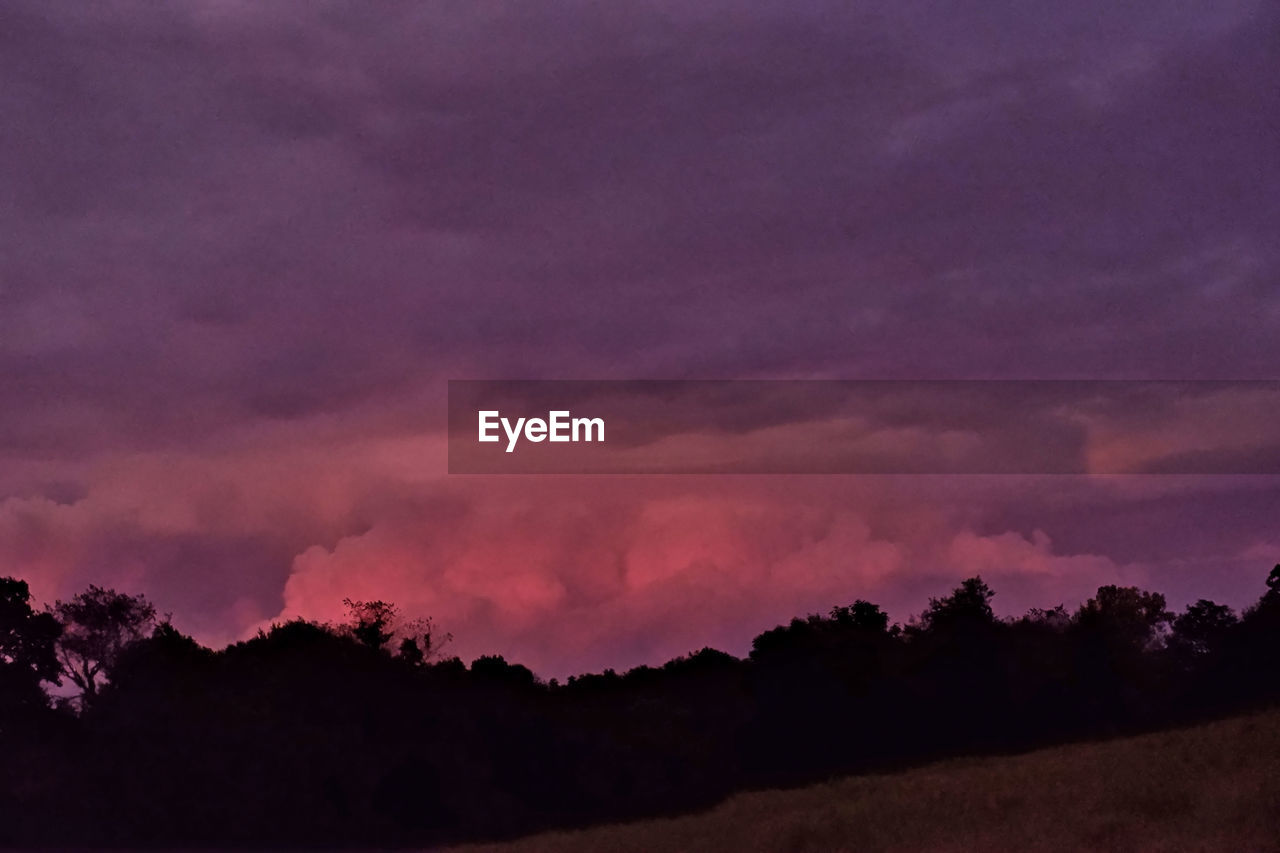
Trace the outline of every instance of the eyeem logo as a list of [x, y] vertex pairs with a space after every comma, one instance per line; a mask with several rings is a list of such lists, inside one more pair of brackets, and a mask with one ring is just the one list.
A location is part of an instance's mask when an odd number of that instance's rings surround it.
[[681, 475], [867, 474], [1102, 475], [1107, 474], [1280, 475], [1280, 446], [1274, 426], [1280, 422], [1280, 380], [450, 380], [448, 384], [448, 469], [450, 474]]
[[510, 419], [501, 416], [499, 410], [480, 410], [478, 414], [478, 441], [483, 442], [499, 442], [501, 437], [497, 432], [500, 426], [508, 440], [506, 452], [512, 453], [520, 437], [535, 443], [547, 440], [551, 442], [604, 442], [604, 420], [600, 418], [573, 418], [568, 410], [548, 411], [548, 419], [536, 418], [517, 418], [513, 424]]

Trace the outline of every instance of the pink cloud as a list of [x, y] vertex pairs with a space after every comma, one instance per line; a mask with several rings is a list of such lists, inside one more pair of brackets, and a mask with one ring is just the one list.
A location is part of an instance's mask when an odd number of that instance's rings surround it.
[[[994, 585], [1001, 613], [1082, 600], [1102, 583], [1141, 583], [1160, 590], [1168, 572], [1199, 572], [1182, 583], [1188, 595], [1213, 594], [1253, 571], [1239, 541], [1223, 547], [1230, 563], [1203, 556], [1196, 562], [1113, 556], [1107, 544], [1081, 545], [1079, 531], [1094, 528], [1088, 519], [1061, 525], [1102, 501], [1122, 512], [1158, 504], [1167, 531], [1201, 499], [1266, 501], [1267, 483], [1185, 478], [878, 477], [451, 477], [442, 475], [443, 445], [436, 434], [323, 420], [276, 426], [217, 449], [101, 456], [61, 474], [82, 484], [82, 494], [69, 503], [33, 496], [0, 502], [0, 556], [6, 572], [28, 577], [41, 600], [69, 596], [91, 582], [146, 593], [183, 628], [209, 644], [226, 643], [283, 618], [342, 619], [344, 598], [392, 600], [407, 617], [429, 616], [457, 638], [452, 650], [465, 658], [500, 652], [548, 676], [659, 661], [710, 644], [744, 654], [752, 636], [792, 617], [865, 598], [884, 604], [896, 619], [904, 620], [963, 577], [980, 573]], [[1214, 588], [1209, 575], [1223, 565], [1235, 573]]]

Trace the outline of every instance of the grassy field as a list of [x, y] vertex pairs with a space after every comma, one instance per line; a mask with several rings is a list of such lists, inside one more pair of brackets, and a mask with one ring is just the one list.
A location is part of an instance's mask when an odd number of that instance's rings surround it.
[[594, 853], [654, 853], [658, 851], [709, 851], [713, 853], [791, 853], [797, 851], [1117, 850], [1218, 851], [1280, 850], [1280, 711], [1196, 727], [1099, 743], [1078, 744], [1010, 757], [952, 760], [892, 775], [852, 777], [803, 789], [741, 793], [705, 814], [535, 836], [510, 843], [459, 847], [456, 853], [534, 853], [538, 851], [590, 851]]

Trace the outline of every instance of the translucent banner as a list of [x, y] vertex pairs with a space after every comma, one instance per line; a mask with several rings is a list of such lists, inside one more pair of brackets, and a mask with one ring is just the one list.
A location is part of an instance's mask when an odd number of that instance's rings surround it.
[[448, 462], [454, 474], [1280, 474], [1280, 381], [1073, 381], [989, 380], [956, 381], [852, 380], [540, 381], [454, 380], [449, 382]]

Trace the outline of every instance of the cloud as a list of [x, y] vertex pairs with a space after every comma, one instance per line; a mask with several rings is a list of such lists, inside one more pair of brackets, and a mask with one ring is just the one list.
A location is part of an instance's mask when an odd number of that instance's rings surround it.
[[1029, 538], [1012, 531], [990, 536], [981, 536], [971, 531], [962, 531], [955, 536], [946, 552], [947, 564], [966, 577], [980, 575], [997, 590], [999, 596], [995, 603], [1000, 614], [1017, 616], [1034, 607], [1051, 607], [1061, 603], [1073, 606], [1092, 595], [1099, 586], [1110, 584], [1145, 586], [1148, 579], [1146, 567], [1132, 564], [1120, 565], [1107, 556], [1098, 554], [1056, 554], [1049, 536], [1041, 530], [1034, 530]]
[[46, 601], [94, 581], [147, 592], [204, 640], [222, 642], [283, 613], [333, 618], [341, 597], [389, 597], [433, 613], [466, 650], [511, 652], [549, 673], [656, 659], [710, 642], [737, 647], [774, 621], [866, 594], [906, 615], [969, 566], [1009, 564], [1007, 599], [1067, 596], [1108, 571], [1247, 603], [1257, 587], [1241, 549], [1266, 538], [1277, 496], [1273, 479], [941, 478], [624, 479], [613, 482], [449, 478], [444, 472], [444, 379], [451, 377], [1273, 378], [1280, 354], [1274, 227], [1280, 201], [1275, 14], [1262, 4], [1194, 2], [1159, 8], [1085, 2], [1009, 11], [980, 3], [715, 2], [386, 4], [374, 15], [355, 2], [52, 5], [28, 0], [1, 10], [0, 228], [6, 236], [0, 307], [0, 571], [30, 575]]
[[876, 540], [860, 518], [815, 507], [790, 507], [761, 497], [749, 500], [685, 493], [622, 501], [615, 488], [592, 488], [602, 503], [586, 503], [571, 490], [558, 488], [555, 503], [513, 494], [489, 496], [447, 527], [425, 520], [397, 525], [383, 524], [339, 542], [333, 549], [312, 548], [294, 559], [280, 619], [302, 614], [340, 620], [342, 598], [393, 598], [407, 614], [429, 615], [457, 637], [455, 652], [473, 657], [497, 648], [550, 674], [563, 676], [590, 667], [619, 666], [674, 656], [714, 641], [728, 643], [739, 649], [758, 630], [803, 608], [826, 608], [857, 590], [873, 590], [904, 568], [902, 550], [892, 542]]

